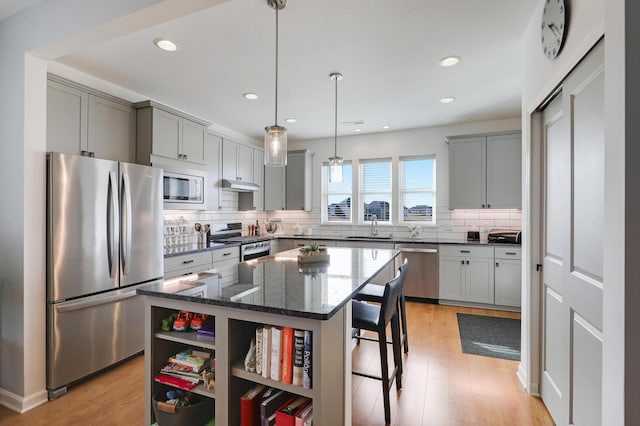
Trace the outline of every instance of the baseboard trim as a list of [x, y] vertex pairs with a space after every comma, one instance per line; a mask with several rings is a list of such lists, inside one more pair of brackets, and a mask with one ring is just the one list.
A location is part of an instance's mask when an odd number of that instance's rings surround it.
[[527, 376], [522, 364], [520, 364], [516, 373], [516, 377], [517, 376], [521, 384], [526, 391], [533, 396], [540, 397], [539, 391], [539, 387], [538, 383], [529, 383], [529, 386], [527, 386]]
[[9, 391], [0, 388], [0, 405], [1, 405], [15, 412], [22, 414], [30, 410], [47, 402], [48, 400], [47, 393], [44, 389], [33, 394], [27, 397], [22, 397]]

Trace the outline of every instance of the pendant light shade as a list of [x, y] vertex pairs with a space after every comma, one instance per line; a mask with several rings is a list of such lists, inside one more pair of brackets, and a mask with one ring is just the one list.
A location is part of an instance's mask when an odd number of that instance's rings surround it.
[[334, 132], [334, 156], [329, 157], [330, 164], [330, 168], [329, 181], [333, 183], [338, 183], [342, 182], [343, 178], [343, 158], [337, 155], [337, 112], [338, 90], [337, 92], [338, 81], [343, 78], [342, 74], [338, 73], [331, 73], [330, 78], [335, 81], [335, 109]]
[[275, 63], [275, 125], [265, 127], [264, 148], [265, 155], [264, 156], [266, 166], [271, 166], [284, 167], [287, 163], [287, 128], [277, 125], [278, 113], [278, 11], [285, 8], [286, 4], [286, 0], [267, 0], [267, 4], [275, 10], [276, 22]]

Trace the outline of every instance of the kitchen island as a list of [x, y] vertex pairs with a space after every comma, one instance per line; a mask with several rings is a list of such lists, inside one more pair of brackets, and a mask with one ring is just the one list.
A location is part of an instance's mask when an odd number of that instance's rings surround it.
[[[222, 288], [218, 295], [199, 297], [153, 289], [138, 290], [145, 298], [145, 424], [153, 423], [153, 395], [162, 394], [170, 388], [153, 380], [165, 363], [168, 357], [188, 347], [213, 351], [216, 360], [215, 389], [206, 389], [201, 383], [192, 391], [214, 400], [216, 425], [235, 425], [240, 423], [240, 396], [257, 384], [262, 384], [311, 398], [313, 402], [314, 422], [318, 424], [349, 424], [351, 420], [351, 297], [376, 275], [387, 268], [393, 268], [393, 261], [399, 252], [390, 249], [350, 248], [328, 248], [329, 261], [324, 263], [299, 263], [297, 257], [300, 252], [296, 249], [238, 264], [238, 281]], [[244, 359], [256, 330], [264, 325], [311, 331], [311, 389], [268, 379], [244, 369]], [[215, 341], [198, 340], [194, 332], [161, 331], [161, 320], [180, 309], [215, 317]]]

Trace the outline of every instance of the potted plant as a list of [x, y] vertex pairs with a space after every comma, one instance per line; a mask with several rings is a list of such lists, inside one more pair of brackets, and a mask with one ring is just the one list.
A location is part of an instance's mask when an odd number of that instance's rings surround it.
[[299, 249], [298, 261], [302, 263], [311, 262], [328, 262], [329, 258], [326, 247], [320, 247], [317, 243], [313, 243], [308, 246], [303, 247]]

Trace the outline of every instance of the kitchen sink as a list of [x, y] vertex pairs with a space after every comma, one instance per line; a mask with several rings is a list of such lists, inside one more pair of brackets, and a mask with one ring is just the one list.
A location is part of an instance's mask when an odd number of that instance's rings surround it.
[[381, 240], [389, 240], [392, 238], [388, 236], [347, 236], [346, 239], [362, 239]]

